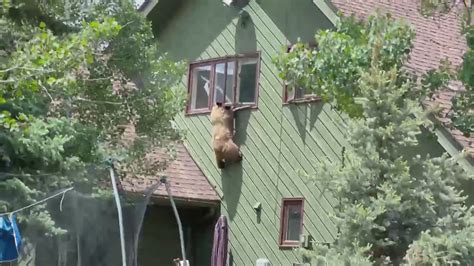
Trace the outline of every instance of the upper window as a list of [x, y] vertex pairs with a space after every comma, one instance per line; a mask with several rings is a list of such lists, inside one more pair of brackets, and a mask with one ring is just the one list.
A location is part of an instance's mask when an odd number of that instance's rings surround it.
[[[300, 87], [292, 88], [286, 85], [284, 86], [283, 101], [285, 103], [289, 103], [306, 102], [311, 101], [318, 100], [321, 98], [316, 95], [317, 94], [312, 93], [309, 89]], [[308, 45], [312, 49], [316, 49], [316, 45], [312, 44]], [[287, 52], [290, 52], [292, 46], [288, 46]]]
[[286, 198], [282, 200], [281, 218], [280, 225], [280, 230], [279, 245], [282, 247], [295, 247], [299, 246], [299, 240], [302, 233], [303, 225], [303, 208], [304, 198]]
[[217, 102], [221, 102], [227, 105], [238, 106], [247, 105], [255, 107], [257, 103], [258, 93], [258, 85], [260, 54], [257, 53], [248, 55], [241, 55], [193, 63], [190, 66], [189, 73], [188, 94], [187, 113], [205, 113], [210, 111], [213, 105]]

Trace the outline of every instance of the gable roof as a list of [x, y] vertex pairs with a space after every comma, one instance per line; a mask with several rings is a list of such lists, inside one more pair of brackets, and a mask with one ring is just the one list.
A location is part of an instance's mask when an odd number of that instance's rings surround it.
[[[221, 200], [213, 187], [192, 158], [187, 149], [182, 143], [176, 143], [176, 157], [167, 167], [164, 171], [153, 176], [131, 175], [127, 175], [121, 182], [121, 186], [126, 192], [137, 193], [141, 193], [154, 184], [158, 183], [162, 175], [166, 175], [171, 186], [173, 198], [188, 202], [217, 203]], [[162, 162], [170, 160], [170, 156], [165, 150], [155, 149], [151, 153], [147, 154], [147, 158], [155, 162]], [[160, 186], [152, 195], [156, 198], [168, 198], [167, 192], [164, 186]], [[127, 127], [124, 134], [125, 141], [133, 139], [134, 133], [132, 127]]]
[[[424, 17], [419, 11], [420, 2], [416, 1], [389, 1], [367, 0], [361, 1], [331, 0], [332, 4], [345, 15], [355, 14], [358, 18], [366, 18], [378, 8], [384, 11], [389, 12], [396, 18], [403, 19], [411, 24], [415, 28], [416, 34], [414, 42], [414, 46], [408, 66], [419, 73], [438, 67], [442, 59], [449, 59], [454, 66], [459, 66], [462, 62], [463, 55], [467, 49], [465, 37], [461, 33], [461, 23], [458, 10], [455, 8], [448, 14], [442, 16], [432, 17]], [[443, 109], [436, 118], [443, 124], [452, 137], [462, 148], [466, 150], [471, 157], [474, 157], [474, 136], [466, 137], [460, 131], [451, 127], [451, 121], [447, 116], [451, 109], [452, 105], [452, 99], [458, 91], [465, 90], [459, 82], [451, 82], [448, 86], [435, 94], [433, 98], [425, 103], [429, 106], [438, 106]]]

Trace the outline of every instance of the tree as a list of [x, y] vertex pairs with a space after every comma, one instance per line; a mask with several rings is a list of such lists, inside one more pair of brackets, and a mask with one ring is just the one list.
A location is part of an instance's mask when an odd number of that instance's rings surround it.
[[[119, 158], [122, 169], [137, 172], [154, 172], [163, 166], [146, 160], [144, 155], [153, 147], [168, 147], [171, 142], [181, 136], [171, 121], [182, 106], [184, 97], [181, 91], [177, 89], [183, 73], [183, 64], [172, 62], [160, 53], [153, 37], [150, 23], [129, 4], [124, 2], [119, 5], [110, 4], [97, 6], [78, 20], [62, 22], [68, 25], [82, 25], [58, 31], [53, 20], [46, 22], [25, 21], [18, 14], [25, 6], [3, 5], [0, 15], [0, 124], [0, 211], [12, 210], [27, 205], [55, 190], [73, 185], [78, 189], [88, 193], [101, 193], [100, 185], [106, 175], [96, 174], [106, 168], [104, 163], [108, 157]], [[19, 214], [19, 221], [37, 229], [38, 235], [60, 233], [46, 209], [39, 207]], [[137, 137], [132, 141], [122, 142], [123, 127], [130, 124], [135, 127]]]
[[306, 86], [325, 100], [352, 117], [347, 124], [349, 146], [343, 156], [345, 163], [327, 161], [318, 165], [316, 173], [308, 174], [315, 182], [322, 185], [339, 201], [334, 209], [334, 217], [340, 231], [335, 243], [330, 248], [317, 246], [315, 251], [304, 253], [316, 261], [317, 265], [383, 265], [387, 264], [400, 265], [472, 265], [474, 261], [474, 245], [468, 241], [474, 232], [473, 208], [464, 206], [465, 198], [458, 189], [462, 181], [472, 178], [456, 162], [456, 158], [434, 157], [408, 152], [416, 149], [422, 128], [432, 126], [426, 115], [431, 111], [422, 109], [421, 102], [434, 85], [442, 85], [448, 78], [434, 71], [426, 75], [433, 83], [424, 81], [421, 89], [417, 84], [417, 78], [403, 68], [408, 58], [414, 35], [412, 29], [405, 23], [391, 19], [389, 15], [376, 15], [369, 18], [367, 22], [357, 21], [353, 17], [341, 20], [335, 30], [319, 31], [316, 35], [318, 51], [310, 50], [298, 43], [289, 54], [281, 54], [275, 61], [284, 79], [291, 85]]

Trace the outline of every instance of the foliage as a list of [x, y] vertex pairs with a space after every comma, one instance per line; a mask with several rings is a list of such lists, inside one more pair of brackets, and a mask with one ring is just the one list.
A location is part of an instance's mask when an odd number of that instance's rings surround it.
[[468, 50], [465, 52], [463, 63], [459, 72], [459, 78], [463, 83], [465, 85], [466, 91], [455, 98], [453, 102], [453, 107], [452, 118], [454, 125], [466, 135], [468, 136], [474, 132], [474, 26], [470, 26], [466, 34], [468, 46]]
[[[411, 48], [411, 41], [414, 36], [414, 31], [406, 24], [399, 22], [392, 22], [388, 16], [379, 18], [369, 17], [368, 28], [357, 22], [354, 15], [341, 21], [337, 26], [338, 31], [322, 30], [316, 33], [317, 49], [308, 49], [307, 45], [299, 43], [292, 47], [291, 52], [280, 55], [274, 61], [280, 71], [280, 75], [290, 88], [298, 84], [312, 90], [326, 101], [334, 104], [337, 109], [345, 112], [353, 117], [360, 117], [362, 113], [361, 105], [353, 101], [360, 93], [358, 83], [361, 74], [360, 70], [369, 68], [372, 60], [371, 54], [375, 48], [379, 49], [382, 69], [388, 69], [394, 65], [401, 67], [406, 60]], [[376, 48], [374, 36], [381, 34], [387, 37]]]
[[370, 258], [364, 255], [371, 247], [366, 247], [362, 248], [357, 245], [354, 246], [357, 248], [351, 249], [346, 249], [341, 251], [328, 247], [324, 245], [317, 245], [314, 251], [309, 252], [303, 249], [301, 251], [305, 258], [311, 260], [312, 264], [318, 266], [340, 265], [363, 266], [368, 266], [372, 265]]
[[462, 24], [467, 41], [468, 49], [464, 55], [464, 59], [462, 64], [457, 71], [457, 73], [448, 73], [452, 78], [456, 78], [463, 82], [466, 91], [455, 96], [453, 103], [452, 110], [449, 115], [452, 121], [452, 125], [461, 131], [467, 136], [470, 136], [474, 130], [474, 53], [474, 23], [473, 19], [474, 11], [474, 1], [442, 0], [422, 0], [420, 6], [421, 13], [427, 16], [432, 16], [438, 14], [445, 14], [451, 12], [459, 5], [463, 6], [463, 17]]
[[473, 209], [464, 207], [465, 198], [457, 188], [462, 182], [473, 178], [457, 164], [455, 159], [444, 156], [434, 158], [427, 154], [406, 152], [417, 149], [422, 127], [432, 127], [427, 117], [430, 110], [424, 111], [420, 103], [434, 85], [442, 85], [446, 77], [436, 71], [426, 74], [423, 89], [419, 89], [417, 80], [404, 69], [412, 43], [413, 33], [406, 24], [392, 20], [389, 16], [375, 15], [366, 22], [357, 22], [352, 18], [341, 22], [334, 31], [319, 32], [316, 36], [319, 45], [318, 52], [309, 52], [300, 44], [287, 55], [282, 55], [276, 62], [288, 83], [308, 86], [316, 93], [322, 95], [330, 103], [336, 103], [338, 108], [352, 116], [347, 125], [349, 146], [344, 154], [344, 166], [337, 162], [323, 161], [309, 177], [329, 191], [334, 197], [340, 200], [334, 208], [336, 222], [340, 231], [337, 240], [330, 249], [316, 249], [312, 256], [322, 265], [385, 265], [389, 264], [400, 265], [447, 265], [443, 262], [458, 260], [467, 266], [473, 259], [474, 250], [471, 244], [464, 244], [474, 232]]
[[[120, 159], [122, 170], [131, 170], [137, 173], [150, 173], [160, 169], [163, 165], [147, 161], [144, 155], [153, 147], [169, 147], [170, 142], [180, 137], [179, 131], [173, 126], [172, 120], [183, 104], [183, 93], [177, 89], [183, 73], [183, 64], [169, 61], [158, 49], [153, 37], [150, 23], [129, 4], [101, 5], [81, 17], [80, 21], [68, 21], [72, 25], [82, 25], [57, 34], [48, 23], [31, 24], [31, 20], [21, 24], [12, 14], [12, 8], [21, 9], [21, 7], [5, 7], [1, 13], [0, 24], [9, 26], [0, 30], [0, 152], [0, 209], [12, 210], [30, 203], [52, 191], [72, 185], [87, 192], [100, 192], [100, 185], [108, 175], [101, 172], [105, 167], [104, 161], [110, 157]], [[37, 229], [39, 235], [59, 232], [43, 206], [20, 214], [19, 220]], [[124, 126], [132, 124], [137, 134], [135, 139], [123, 139]]]
[[455, 1], [451, 0], [421, 0], [420, 3], [420, 13], [426, 16], [432, 16], [438, 13], [446, 13], [450, 11], [454, 6], [455, 5]]

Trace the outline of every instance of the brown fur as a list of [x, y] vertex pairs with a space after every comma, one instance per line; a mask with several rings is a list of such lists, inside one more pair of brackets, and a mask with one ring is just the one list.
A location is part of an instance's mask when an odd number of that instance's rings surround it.
[[233, 115], [232, 110], [223, 107], [216, 104], [212, 109], [210, 117], [211, 117], [211, 123], [213, 127], [212, 134], [212, 144], [216, 158], [216, 162], [219, 168], [224, 168], [226, 163], [238, 162], [242, 160], [242, 155], [239, 148], [232, 139], [233, 137]]
[[210, 115], [211, 125], [213, 126], [217, 124], [224, 124], [224, 115], [223, 108], [217, 105], [214, 105], [212, 108]]

